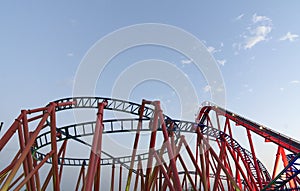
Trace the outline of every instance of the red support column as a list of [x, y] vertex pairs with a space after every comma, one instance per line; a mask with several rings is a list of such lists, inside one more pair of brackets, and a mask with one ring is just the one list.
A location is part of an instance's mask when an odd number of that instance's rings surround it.
[[[50, 114], [50, 118], [51, 136], [51, 150], [54, 152], [52, 156], [52, 171], [53, 179], [52, 177], [53, 183], [53, 189], [57, 191], [61, 190], [60, 189], [60, 184], [58, 168], [58, 162], [57, 147], [57, 143], [56, 139], [57, 135], [56, 128], [56, 116], [55, 109], [53, 109]], [[54, 108], [55, 108], [56, 104], [54, 103], [49, 104]]]
[[273, 171], [272, 178], [273, 180], [276, 176], [278, 171], [279, 165], [280, 152], [281, 148], [279, 145], [278, 147], [275, 160]]
[[53, 105], [50, 105], [47, 109], [37, 127], [33, 133], [32, 132], [31, 138], [21, 154], [21, 155], [18, 159], [17, 163], [16, 164], [11, 171], [3, 185], [0, 190], [4, 191], [8, 190], [8, 188], [12, 180], [16, 174], [20, 166], [23, 162], [30, 151], [31, 148], [34, 143], [36, 138], [43, 127], [50, 113], [55, 109]]
[[34, 175], [45, 162], [49, 159], [52, 154], [53, 156], [54, 151], [50, 151], [50, 153], [48, 153], [45, 157], [35, 168], [35, 169], [32, 170], [25, 178], [15, 189], [17, 191], [21, 189]]
[[178, 156], [180, 162], [182, 166], [185, 171], [185, 176], [187, 176], [190, 183], [193, 189], [193, 190], [197, 190], [196, 185], [193, 180], [189, 172], [187, 167], [184, 162], [183, 157], [182, 159], [181, 155]]
[[58, 153], [58, 157], [61, 157], [62, 159], [61, 163], [60, 163], [59, 178], [60, 182], [61, 180], [63, 169], [64, 159], [66, 152], [66, 148], [68, 139], [64, 140], [64, 141]]
[[[21, 125], [19, 122], [18, 132], [19, 142], [21, 153], [22, 153], [25, 147], [24, 133], [22, 131]], [[28, 165], [27, 160], [27, 155], [26, 158], [23, 162], [23, 166], [24, 176], [26, 177], [29, 173]], [[26, 189], [31, 190], [31, 185], [29, 181], [26, 185]]]
[[[25, 145], [27, 144], [29, 139], [30, 139], [29, 134], [29, 130], [27, 116], [27, 112], [26, 110], [22, 110], [21, 112], [23, 116], [22, 120], [23, 128], [24, 135]], [[29, 172], [31, 172], [33, 169], [33, 161], [32, 156], [33, 155], [29, 154], [27, 156], [27, 163]], [[34, 176], [30, 179], [30, 183], [31, 189], [32, 191], [36, 190]]]
[[[289, 163], [286, 156], [285, 151], [281, 146], [280, 148], [280, 152], [284, 166], [284, 167], [288, 166]], [[295, 184], [296, 186], [294, 179], [291, 179], [289, 182], [289, 184], [291, 189], [295, 189], [296, 188]], [[288, 175], [291, 176], [291, 174]]]
[[100, 189], [100, 160], [101, 159], [97, 158], [97, 164], [96, 162], [97, 166], [97, 167], [94, 180], [94, 191], [99, 191]]
[[8, 130], [7, 132], [6, 130], [6, 132], [0, 140], [0, 150], [1, 152], [3, 148], [14, 134], [18, 129], [19, 125], [20, 122], [23, 117], [23, 114], [21, 113]]
[[153, 156], [153, 151], [155, 147], [156, 137], [158, 122], [158, 112], [155, 110], [158, 108], [155, 108], [154, 116], [153, 119], [152, 124], [151, 122], [152, 127], [150, 127], [152, 131], [151, 130], [151, 135], [149, 147], [149, 152], [147, 164], [146, 175], [145, 187], [146, 191], [148, 191], [150, 188], [150, 175], [152, 170]]
[[114, 177], [115, 171], [115, 165], [113, 162], [112, 168], [111, 181], [111, 186], [110, 191], [114, 191], [114, 183], [115, 175]]
[[[103, 123], [103, 115], [104, 107], [108, 104], [105, 101], [101, 103], [98, 103], [98, 109], [97, 118], [94, 136], [93, 137], [93, 142], [90, 154], [89, 165], [86, 177], [86, 180], [85, 191], [90, 191], [92, 190], [92, 186], [94, 181], [95, 175], [97, 168], [97, 162], [101, 160], [102, 142], [102, 138], [103, 126], [102, 121]], [[100, 179], [100, 166], [99, 168], [99, 181]]]
[[[222, 163], [215, 152], [212, 148], [213, 147], [209, 147], [208, 151], [212, 154], [211, 155], [220, 165], [223, 171], [226, 175], [227, 177], [230, 181], [233, 186], [236, 190], [241, 190], [236, 183], [233, 178], [230, 174], [226, 168]], [[199, 129], [197, 129], [197, 133], [199, 136], [199, 140], [197, 141], [201, 141], [202, 140], [205, 145], [209, 146], [208, 143], [201, 133]]]
[[123, 190], [122, 189], [122, 166], [120, 163], [119, 177], [119, 191]]
[[147, 102], [148, 104], [151, 102], [144, 100], [142, 100], [142, 104], [140, 108], [139, 109], [139, 118], [138, 125], [135, 137], [135, 139], [133, 147], [131, 159], [130, 166], [128, 173], [126, 186], [125, 190], [129, 191], [128, 190], [130, 189], [131, 178], [134, 165], [134, 163], [138, 146], [139, 141], [140, 133], [142, 126], [143, 120], [142, 122], [143, 116], [145, 105]]
[[162, 131], [164, 139], [164, 144], [166, 144], [167, 148], [167, 150], [170, 162], [170, 166], [171, 170], [173, 173], [173, 181], [176, 191], [178, 191], [182, 190], [180, 183], [180, 181], [177, 169], [175, 160], [175, 156], [172, 150], [172, 147], [170, 143], [168, 135], [167, 130], [165, 123], [163, 114], [160, 106], [160, 102], [159, 101], [155, 101], [154, 104], [156, 112], [158, 112], [159, 115], [157, 116], [159, 117], [162, 129]]
[[[154, 150], [153, 154], [156, 160], [158, 161], [160, 169], [162, 172], [164, 176], [165, 180], [165, 181], [169, 187], [169, 190], [173, 191], [177, 190], [175, 191], [178, 191], [183, 189], [180, 188], [182, 187], [180, 186], [179, 185], [180, 189], [178, 190], [177, 189], [175, 184], [174, 188], [171, 182], [170, 179], [170, 178], [168, 174], [165, 170], [162, 164], [162, 161], [161, 160], [155, 151]], [[179, 183], [180, 185], [180, 182]]]
[[80, 182], [81, 176], [82, 178], [82, 182], [83, 180], [82, 185], [83, 183], [82, 188], [83, 188], [85, 184], [84, 180], [86, 179], [84, 178], [85, 172], [85, 162], [84, 162], [81, 167], [81, 170], [80, 170], [76, 185], [75, 191], [78, 191], [79, 190]]
[[261, 173], [260, 169], [258, 165], [256, 155], [254, 149], [253, 143], [250, 131], [251, 130], [247, 129], [247, 134], [249, 142], [252, 155], [255, 168], [257, 176], [257, 180], [259, 184], [259, 188], [261, 189], [263, 188], [262, 185], [261, 176], [260, 178]]
[[[215, 174], [214, 172], [215, 176], [215, 180], [214, 183], [213, 190], [217, 190], [217, 187], [220, 179], [221, 167], [221, 166], [218, 162], [218, 165]], [[226, 146], [225, 148], [224, 138], [222, 141], [221, 139], [221, 144], [219, 158], [221, 162], [223, 162], [225, 153]]]

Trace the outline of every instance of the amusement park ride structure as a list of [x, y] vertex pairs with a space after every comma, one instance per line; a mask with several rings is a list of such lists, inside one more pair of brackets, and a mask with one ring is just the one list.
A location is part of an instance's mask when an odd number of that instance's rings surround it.
[[[0, 147], [0, 163], [2, 153], [10, 141], [18, 141], [19, 146], [16, 150], [15, 156], [6, 166], [0, 165], [0, 191], [13, 190], [60, 190], [63, 184], [64, 166], [78, 167], [78, 173], [74, 180], [73, 189], [78, 190], [100, 190], [104, 185], [111, 190], [205, 190], [245, 190], [249, 191], [256, 190], [300, 190], [300, 180], [298, 176], [300, 170], [298, 158], [300, 157], [300, 142], [211, 103], [207, 102], [201, 106], [195, 122], [174, 120], [162, 112], [159, 101], [151, 101], [143, 100], [141, 104], [111, 98], [93, 97], [73, 97], [50, 102], [47, 106], [29, 110], [23, 110], [6, 132], [1, 134]], [[115, 156], [108, 150], [103, 149], [105, 144], [103, 137], [106, 134], [123, 134], [135, 132], [131, 153], [123, 156]], [[95, 109], [96, 121], [75, 123], [70, 125], [61, 125], [57, 123], [58, 113], [65, 111], [72, 111], [78, 109]], [[252, 135], [262, 137], [267, 144], [272, 144], [276, 146], [274, 166], [271, 173], [264, 165], [262, 161], [258, 159]], [[71, 141], [89, 146], [89, 157], [67, 157], [67, 144]], [[247, 148], [241, 145], [235, 135], [236, 128], [244, 129], [246, 136]], [[107, 112], [118, 112], [127, 114], [128, 118], [117, 118], [109, 119], [105, 118]], [[109, 184], [103, 182], [103, 167], [111, 167], [110, 180]], [[140, 152], [141, 143], [145, 137], [140, 135], [148, 131], [147, 152]], [[186, 137], [190, 134], [195, 137], [194, 141], [187, 141]], [[92, 143], [87, 142], [83, 137], [91, 137]], [[41, 173], [42, 169], [48, 173]], [[120, 168], [116, 172], [116, 167]]]

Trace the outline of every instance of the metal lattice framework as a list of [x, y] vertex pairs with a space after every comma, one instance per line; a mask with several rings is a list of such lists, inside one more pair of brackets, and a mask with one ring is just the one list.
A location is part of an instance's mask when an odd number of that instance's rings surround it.
[[[50, 102], [46, 107], [29, 110], [24, 109], [0, 139], [0, 158], [6, 147], [10, 143], [19, 145], [14, 158], [5, 165], [0, 165], [0, 190], [45, 190], [49, 189], [60, 190], [63, 184], [62, 178], [67, 167], [78, 168], [78, 175], [74, 178], [72, 188], [76, 190], [107, 190], [225, 190], [298, 190], [300, 182], [298, 175], [300, 172], [298, 160], [300, 151], [300, 143], [295, 140], [220, 107], [208, 102], [202, 106], [195, 122], [175, 120], [162, 113], [159, 101], [151, 101], [143, 100], [141, 104], [116, 99], [96, 97], [73, 97]], [[96, 109], [96, 121], [75, 123], [70, 125], [58, 125], [59, 112], [76, 110], [79, 109]], [[268, 170], [255, 152], [255, 145], [252, 140], [252, 136], [260, 137], [266, 140], [267, 144], [273, 143], [278, 149], [274, 153], [275, 158], [273, 171]], [[111, 150], [104, 150], [105, 143], [103, 137], [108, 135], [118, 134], [132, 142], [130, 152], [122, 156], [113, 154]], [[85, 146], [88, 150], [90, 156], [75, 157], [67, 156], [69, 142]], [[239, 139], [235, 134], [235, 128], [244, 129], [247, 135], [244, 139], [248, 145], [238, 143]], [[109, 119], [105, 118], [107, 112], [121, 112], [130, 117]], [[107, 174], [110, 174], [110, 183], [107, 185]], [[140, 147], [148, 143], [146, 151]], [[120, 170], [115, 171], [118, 165]], [[111, 172], [107, 171], [111, 166]]]

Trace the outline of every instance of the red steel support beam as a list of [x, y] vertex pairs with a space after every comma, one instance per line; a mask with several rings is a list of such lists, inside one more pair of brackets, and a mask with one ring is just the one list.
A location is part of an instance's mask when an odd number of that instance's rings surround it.
[[50, 105], [45, 113], [43, 117], [39, 123], [36, 129], [32, 134], [31, 138], [21, 154], [21, 155], [18, 160], [18, 161], [11, 171], [6, 180], [1, 188], [2, 191], [7, 191], [10, 184], [12, 180], [16, 174], [20, 166], [23, 162], [30, 151], [31, 147], [34, 143], [36, 138], [43, 127], [50, 113], [55, 109], [54, 106], [55, 105]]
[[[18, 133], [19, 141], [20, 149], [21, 153], [22, 153], [25, 147], [24, 133], [22, 132], [21, 123], [21, 121], [18, 125]], [[22, 167], [23, 165], [24, 176], [26, 177], [29, 173], [28, 165], [27, 160], [27, 155], [26, 158], [23, 162], [23, 163]], [[26, 189], [31, 190], [32, 188], [30, 182], [27, 182], [26, 187]]]
[[[218, 165], [215, 173], [214, 173], [215, 175], [215, 179], [214, 183], [213, 190], [217, 190], [217, 187], [219, 182], [221, 170], [221, 166], [219, 162]], [[222, 141], [221, 139], [221, 147], [219, 157], [220, 161], [223, 162], [225, 153], [226, 146], [225, 148], [224, 138]]]
[[23, 118], [22, 113], [21, 113], [8, 130], [7, 132], [6, 130], [6, 132], [0, 140], [0, 150], [1, 152], [3, 148], [11, 138], [18, 129], [19, 125], [20, 122], [22, 118]]
[[[24, 173], [23, 173], [15, 179], [14, 182], [12, 182], [8, 189], [9, 190], [11, 190], [21, 179], [24, 175]], [[15, 190], [15, 189], [14, 188], [14, 190]]]
[[54, 153], [53, 149], [51, 152], [47, 154], [43, 160], [25, 177], [25, 179], [13, 190], [17, 191], [21, 189], [34, 175], [45, 162], [49, 159], [52, 154], [52, 157]]
[[97, 167], [94, 180], [94, 191], [99, 191], [100, 189], [100, 158], [97, 158]]
[[119, 191], [123, 190], [122, 189], [122, 165], [120, 165], [119, 176]]
[[82, 179], [82, 189], [84, 187], [85, 183], [85, 176], [84, 178], [85, 172], [85, 162], [84, 162], [81, 167], [79, 175], [77, 181], [75, 191], [78, 191], [79, 190], [80, 182], [81, 177]]
[[[90, 191], [92, 190], [92, 186], [97, 168], [97, 161], [98, 163], [101, 159], [102, 144], [102, 140], [103, 124], [102, 125], [103, 119], [103, 115], [104, 107], [108, 104], [105, 101], [101, 103], [98, 103], [98, 109], [97, 118], [94, 136], [93, 137], [93, 141], [92, 148], [90, 154], [89, 165], [87, 173], [86, 180], [85, 191]], [[99, 168], [99, 181], [100, 179], [100, 166]]]
[[[54, 190], [59, 191], [60, 189], [59, 173], [58, 164], [57, 146], [57, 142], [56, 139], [57, 135], [56, 130], [56, 116], [55, 109], [54, 109], [53, 109], [50, 114], [50, 118], [51, 136], [51, 148], [54, 153], [53, 152], [52, 159], [52, 172], [53, 178], [52, 177], [53, 185]], [[54, 108], [55, 108], [56, 104], [57, 103], [50, 103], [50, 107], [51, 106]]]
[[136, 133], [133, 147], [131, 159], [130, 166], [128, 173], [126, 186], [125, 190], [128, 191], [130, 188], [131, 178], [134, 165], [134, 163], [138, 146], [139, 141], [140, 133], [142, 126], [143, 113], [144, 113], [145, 104], [150, 104], [151, 102], [144, 100], [142, 100], [142, 104], [140, 108], [139, 109], [139, 119]]
[[[22, 110], [21, 112], [23, 116], [22, 120], [23, 128], [23, 132], [24, 132], [23, 134], [25, 142], [25, 146], [27, 144], [29, 139], [30, 139], [29, 134], [29, 129], [28, 125], [27, 114], [26, 110]], [[28, 170], [30, 173], [33, 169], [33, 162], [32, 158], [31, 153], [27, 155], [27, 159], [25, 161], [27, 162]], [[30, 179], [30, 183], [31, 191], [35, 191], [36, 190], [34, 176]]]
[[[162, 172], [164, 176], [165, 180], [164, 180], [167, 184], [169, 186], [169, 190], [174, 191], [176, 190], [177, 191], [176, 184], [173, 188], [173, 186], [168, 175], [163, 166], [162, 163], [161, 159], [159, 157], [155, 151], [153, 151], [153, 154], [156, 160], [158, 161], [160, 169]], [[180, 185], [180, 190], [181, 190], [181, 186]], [[180, 182], [178, 183], [180, 184]]]
[[[209, 147], [209, 149], [208, 149], [210, 152], [212, 157], [214, 157], [219, 164], [220, 164], [223, 171], [226, 175], [233, 187], [237, 190], [241, 190], [236, 183], [233, 178], [230, 174], [226, 168], [222, 163], [215, 152], [212, 148], [213, 147]], [[199, 140], [198, 141], [204, 140], [203, 141], [203, 143], [207, 145], [208, 146], [209, 146], [206, 140], [201, 133], [198, 127], [196, 131], [199, 136]]]
[[111, 181], [111, 186], [110, 191], [114, 191], [114, 187], [115, 173], [115, 164], [113, 164], [112, 167]]
[[156, 140], [156, 136], [158, 125], [158, 121], [159, 115], [157, 111], [158, 108], [156, 106], [155, 109], [153, 120], [151, 124], [153, 126], [151, 127], [150, 127], [152, 131], [151, 132], [149, 148], [149, 154], [147, 162], [146, 176], [145, 187], [146, 191], [149, 191], [150, 187], [150, 175], [152, 170], [153, 156], [154, 153], [153, 153], [155, 146]]
[[58, 153], [58, 157], [61, 157], [62, 159], [62, 160], [60, 164], [59, 177], [60, 182], [61, 180], [63, 170], [64, 162], [64, 158], [66, 153], [66, 149], [68, 140], [67, 138], [66, 141], [65, 139]]
[[180, 183], [180, 181], [176, 165], [175, 159], [175, 155], [172, 150], [172, 147], [170, 143], [166, 126], [164, 119], [164, 117], [160, 106], [160, 102], [158, 101], [154, 102], [153, 101], [153, 105], [155, 106], [155, 112], [158, 112], [158, 114], [160, 121], [161, 126], [164, 139], [164, 144], [166, 144], [167, 148], [167, 150], [170, 162], [170, 167], [173, 173], [173, 176], [172, 176], [175, 189], [178, 191], [182, 190]]

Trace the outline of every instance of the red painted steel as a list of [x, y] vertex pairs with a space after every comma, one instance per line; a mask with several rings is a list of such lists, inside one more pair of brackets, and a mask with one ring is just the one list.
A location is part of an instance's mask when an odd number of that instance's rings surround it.
[[[280, 170], [289, 164], [288, 153], [300, 153], [300, 142], [283, 135], [262, 125], [253, 122], [237, 114], [210, 103], [202, 107], [196, 119], [197, 123], [174, 120], [165, 115], [161, 109], [159, 101], [149, 101], [143, 100], [141, 105], [130, 102], [108, 98], [86, 97], [77, 98], [68, 98], [52, 102], [45, 107], [29, 110], [22, 110], [21, 113], [0, 139], [0, 156], [10, 142], [15, 142], [19, 144], [14, 157], [6, 166], [0, 166], [0, 187], [2, 191], [11, 190], [60, 190], [63, 184], [65, 165], [78, 166], [78, 174], [74, 183], [74, 189], [87, 191], [105, 189], [115, 190], [115, 183], [118, 183], [118, 190], [143, 190], [147, 191], [174, 190], [216, 190], [220, 191], [231, 190], [260, 190], [270, 183]], [[92, 131], [92, 145], [80, 138], [87, 135], [86, 125], [67, 127], [58, 127], [59, 111], [83, 108], [97, 109], [96, 121]], [[102, 144], [106, 144], [102, 137], [106, 133], [123, 133], [125, 138], [128, 131], [135, 131], [131, 153], [127, 156], [114, 156], [103, 150]], [[268, 170], [258, 158], [257, 146], [253, 140], [258, 138], [266, 139], [266, 144], [273, 144], [279, 148], [274, 153], [275, 161], [271, 176]], [[91, 147], [89, 159], [79, 159], [66, 157], [70, 140]], [[106, 111], [113, 110], [126, 113], [133, 117], [129, 120], [114, 118], [107, 127], [103, 124], [108, 121], [103, 117]], [[293, 189], [298, 189], [300, 177], [296, 177], [287, 182], [284, 188]], [[241, 139], [235, 137], [236, 128], [244, 129], [245, 133], [243, 147], [237, 142]], [[144, 154], [138, 153], [140, 148], [147, 141], [148, 152]], [[149, 139], [145, 141], [140, 132], [149, 132]], [[104, 171], [103, 164], [110, 168], [105, 173], [112, 176], [103, 176]], [[45, 154], [40, 153], [39, 147], [45, 147]], [[101, 152], [105, 154], [108, 158], [103, 158]], [[119, 120], [121, 125], [116, 125]], [[114, 169], [119, 165], [119, 170]], [[41, 173], [42, 168], [46, 169]], [[131, 126], [126, 128], [126, 124]]]

